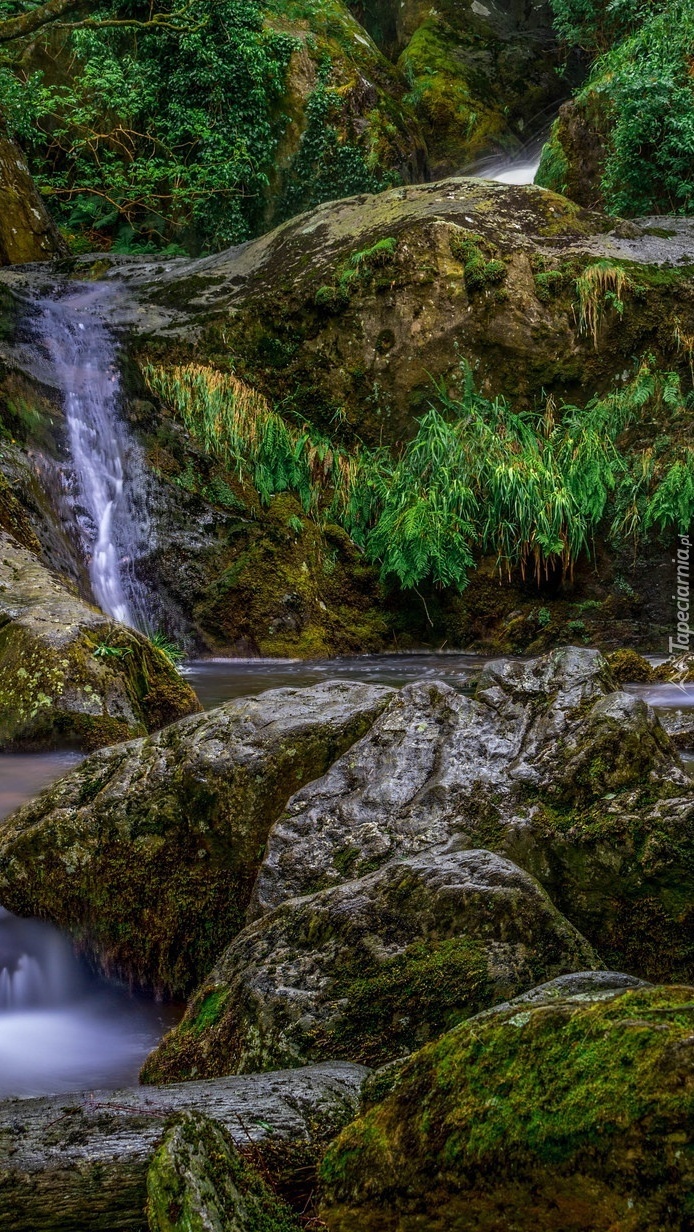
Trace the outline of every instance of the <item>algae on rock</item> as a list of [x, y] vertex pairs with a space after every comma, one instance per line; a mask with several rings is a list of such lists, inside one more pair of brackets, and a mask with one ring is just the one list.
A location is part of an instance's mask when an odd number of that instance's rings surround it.
[[[200, 709], [196, 695], [170, 662], [144, 636], [116, 623], [69, 591], [66, 584], [15, 539], [0, 530], [0, 747], [42, 748], [70, 744], [88, 751], [145, 733]], [[99, 654], [105, 646], [109, 653]]]

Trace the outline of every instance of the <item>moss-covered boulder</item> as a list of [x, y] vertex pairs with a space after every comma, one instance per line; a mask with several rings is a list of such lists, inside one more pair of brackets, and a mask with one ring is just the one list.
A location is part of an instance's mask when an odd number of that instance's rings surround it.
[[535, 183], [565, 196], [587, 209], [602, 209], [604, 204], [601, 182], [606, 158], [610, 126], [606, 107], [598, 91], [589, 91], [564, 104], [553, 124], [548, 141], [543, 148]]
[[166, 656], [141, 635], [114, 622], [67, 589], [66, 584], [15, 538], [0, 531], [0, 748], [43, 748], [65, 743], [88, 751], [145, 733], [201, 709], [197, 697]]
[[187, 717], [154, 736], [101, 750], [8, 819], [0, 827], [0, 902], [18, 915], [46, 917], [71, 934], [79, 949], [103, 970], [140, 985], [178, 996], [189, 991], [206, 973], [241, 926], [269, 828], [297, 787], [319, 776], [369, 728], [394, 695], [389, 688], [330, 681], [308, 690], [285, 689], [234, 701], [204, 715]]
[[397, 65], [412, 84], [413, 101], [424, 128], [433, 176], [455, 173], [474, 157], [519, 146], [536, 116], [558, 99], [565, 87], [558, 72], [557, 45], [552, 33], [551, 5], [457, 3], [451, 0], [433, 6], [421, 0], [392, 4], [399, 38], [405, 42]]
[[486, 666], [472, 699], [441, 683], [418, 683], [403, 689], [372, 730], [320, 779], [298, 792], [273, 828], [254, 892], [254, 910], [261, 915], [289, 898], [343, 882], [394, 857], [450, 841], [500, 852], [537, 877], [558, 907], [613, 966], [647, 977], [692, 978], [694, 955], [691, 930], [694, 881], [694, 790], [673, 746], [654, 713], [639, 697], [616, 691], [605, 661], [596, 650], [566, 648], [527, 662], [503, 660]]
[[198, 1112], [189, 1111], [180, 1115], [168, 1129], [150, 1164], [147, 1176], [147, 1217], [150, 1232], [299, 1232], [300, 1224], [283, 1201], [273, 1192], [253, 1165], [240, 1154], [230, 1135], [220, 1123]]
[[[144, 1065], [143, 1078], [153, 1082], [275, 1068], [340, 1057], [376, 1066], [408, 1053], [480, 1009], [564, 972], [601, 966], [593, 948], [564, 920], [534, 879], [504, 859], [485, 851], [434, 851], [389, 864], [369, 875], [303, 899], [293, 899], [239, 935], [197, 992], [182, 1023], [169, 1034]], [[349, 868], [350, 851], [343, 851], [340, 863]]]
[[429, 1232], [484, 1232], [501, 1227], [529, 1232], [680, 1232], [690, 1224], [693, 1171], [691, 1128], [694, 1105], [692, 1070], [693, 991], [690, 986], [636, 989], [607, 1000], [566, 999], [539, 1006], [515, 1007], [456, 1029], [416, 1054], [404, 1067], [390, 1096], [343, 1132], [329, 1150], [322, 1167], [324, 1198], [321, 1214], [330, 1232], [405, 1232], [418, 1227]]

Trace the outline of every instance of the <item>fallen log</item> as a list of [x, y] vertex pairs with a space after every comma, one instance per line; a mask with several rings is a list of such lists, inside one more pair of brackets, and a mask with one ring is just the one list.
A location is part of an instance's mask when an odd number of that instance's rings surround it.
[[261, 1167], [266, 1158], [276, 1170], [284, 1152], [296, 1157], [297, 1149], [328, 1141], [355, 1116], [361, 1087], [369, 1071], [355, 1064], [334, 1062], [292, 1070], [238, 1076], [159, 1087], [136, 1087], [113, 1092], [97, 1092], [0, 1102], [0, 1226], [4, 1232], [145, 1232], [146, 1167], [162, 1139], [165, 1125], [175, 1113], [194, 1108], [224, 1125], [239, 1148], [251, 1148]]

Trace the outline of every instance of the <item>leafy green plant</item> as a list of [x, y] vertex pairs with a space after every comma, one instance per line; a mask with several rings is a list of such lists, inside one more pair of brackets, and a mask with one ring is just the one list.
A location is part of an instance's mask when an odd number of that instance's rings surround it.
[[539, 609], [537, 618], [539, 625], [543, 628], [550, 624], [552, 619], [550, 610], [544, 606], [543, 608]]
[[466, 286], [469, 291], [477, 291], [502, 281], [506, 275], [506, 265], [498, 256], [494, 247], [480, 235], [457, 229], [451, 235], [449, 243], [452, 254], [463, 266]]
[[170, 639], [168, 635], [161, 631], [156, 631], [150, 637], [151, 644], [174, 666], [178, 666], [186, 657], [186, 653], [184, 649]]
[[96, 645], [93, 651], [93, 657], [99, 659], [109, 659], [113, 658], [122, 660], [134, 653], [130, 647], [123, 647], [115, 646], [107, 642], [101, 642]]
[[[259, 0], [189, 0], [185, 28], [128, 29], [124, 24], [62, 31], [57, 35], [79, 68], [68, 80], [58, 72], [54, 81], [38, 72], [18, 77], [9, 67], [0, 70], [0, 108], [27, 148], [40, 186], [65, 229], [82, 231], [110, 242], [116, 251], [183, 251], [183, 247], [212, 250], [247, 239], [260, 225], [268, 175], [288, 120], [281, 106], [288, 64], [297, 40], [264, 24], [264, 9]], [[88, 13], [92, 19], [148, 18], [151, 6], [143, 0], [103, 0]]]

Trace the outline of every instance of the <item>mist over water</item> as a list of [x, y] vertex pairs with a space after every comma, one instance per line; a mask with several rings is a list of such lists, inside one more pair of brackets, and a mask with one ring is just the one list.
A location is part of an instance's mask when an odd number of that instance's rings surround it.
[[134, 628], [147, 628], [147, 591], [135, 573], [138, 560], [151, 551], [151, 530], [147, 510], [145, 467], [138, 444], [133, 440], [122, 417], [117, 343], [106, 323], [110, 304], [117, 292], [110, 284], [73, 284], [69, 294], [40, 301], [32, 329], [41, 348], [48, 355], [64, 404], [74, 485], [73, 516], [78, 529], [96, 603], [108, 615]]

